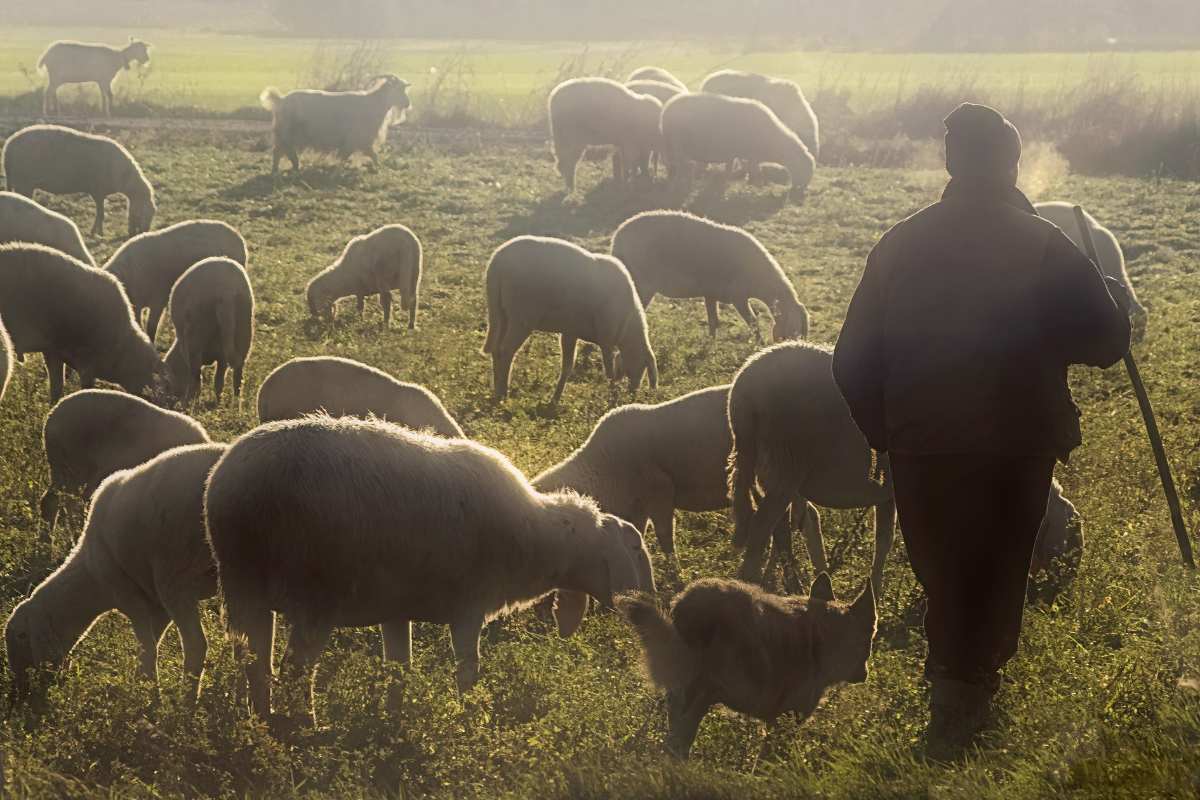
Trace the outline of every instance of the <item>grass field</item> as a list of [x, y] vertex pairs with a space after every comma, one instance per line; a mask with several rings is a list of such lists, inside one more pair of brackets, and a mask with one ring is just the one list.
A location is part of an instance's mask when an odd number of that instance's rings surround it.
[[[556, 42], [381, 40], [370, 45], [381, 69], [393, 70], [414, 83], [415, 112], [420, 116], [439, 73], [443, 74], [440, 103], [462, 103], [473, 116], [510, 125], [540, 121], [545, 93], [563, 75], [613, 72], [621, 76], [642, 63], [659, 63], [693, 86], [714, 69], [732, 67], [779, 75], [798, 81], [809, 95], [845, 94], [854, 109], [861, 112], [899, 99], [923, 86], [986, 87], [989, 94], [1015, 103], [1056, 97], [1100, 75], [1137, 80], [1154, 89], [1194, 86], [1200, 73], [1200, 52], [1123, 52], [1088, 54], [997, 54], [975, 55], [774, 51], [746, 53], [739, 42]], [[36, 62], [48, 42], [62, 37], [119, 44], [129, 32], [153, 43], [152, 64], [140, 78], [136, 71], [117, 82], [124, 98], [165, 106], [190, 106], [222, 113], [257, 104], [258, 93], [269, 84], [286, 90], [316, 84], [325, 78], [322, 69], [358, 46], [354, 43], [207, 33], [180, 33], [151, 29], [127, 32], [110, 29], [48, 29], [14, 27], [0, 39], [0, 96], [22, 94], [44, 84], [44, 77], [34, 73]]]
[[[136, 679], [136, 644], [126, 620], [111, 614], [96, 625], [53, 690], [49, 715], [28, 731], [17, 716], [0, 721], [0, 760], [12, 797], [319, 797], [817, 797], [828, 798], [1193, 797], [1200, 788], [1200, 605], [1196, 575], [1182, 569], [1132, 392], [1119, 368], [1073, 372], [1072, 383], [1084, 412], [1085, 445], [1058, 474], [1086, 521], [1087, 548], [1080, 576], [1055, 608], [1029, 612], [1021, 649], [1002, 695], [1007, 715], [990, 748], [955, 769], [924, 764], [917, 738], [927, 719], [919, 674], [925, 644], [913, 611], [920, 596], [899, 542], [888, 567], [880, 633], [867, 684], [841, 688], [809, 722], [780, 726], [774, 760], [755, 763], [762, 739], [757, 724], [729, 713], [709, 715], [687, 766], [662, 757], [665, 716], [659, 700], [640, 680], [631, 632], [611, 615], [591, 614], [576, 638], [563, 641], [529, 614], [492, 625], [484, 635], [481, 683], [463, 698], [454, 691], [451, 651], [444, 628], [417, 626], [414, 666], [404, 671], [382, 666], [376, 630], [340, 630], [320, 664], [318, 698], [319, 730], [280, 743], [230, 702], [238, 675], [213, 601], [204, 614], [212, 648], [201, 701], [193, 711], [181, 701], [180, 652], [173, 633], [164, 639], [160, 698]], [[537, 147], [475, 144], [434, 148], [398, 140], [377, 173], [311, 159], [302, 177], [271, 186], [266, 138], [196, 133], [141, 132], [122, 135], [158, 188], [160, 225], [199, 216], [228, 220], [248, 239], [257, 328], [243, 407], [200, 408], [197, 415], [215, 437], [230, 439], [255, 425], [253, 396], [265, 374], [291, 356], [324, 353], [360, 359], [435, 390], [470, 435], [505, 452], [529, 475], [553, 463], [579, 444], [609, 403], [598, 357], [587, 353], [555, 416], [544, 409], [557, 375], [557, 341], [541, 334], [517, 357], [513, 397], [499, 408], [490, 403], [490, 362], [479, 353], [486, 322], [480, 275], [491, 249], [515, 233], [555, 234], [599, 249], [626, 216], [668, 200], [660, 189], [636, 195], [601, 181], [601, 163], [580, 170], [585, 196], [564, 201], [549, 154]], [[1042, 183], [1040, 200], [1066, 196], [1081, 201], [1123, 239], [1136, 287], [1151, 313], [1148, 337], [1137, 350], [1188, 507], [1200, 502], [1200, 406], [1196, 352], [1200, 322], [1200, 206], [1193, 183], [1056, 177]], [[887, 227], [937, 197], [943, 176], [936, 171], [821, 169], [803, 206], [779, 207], [779, 187], [701, 185], [688, 204], [693, 210], [749, 228], [777, 255], [813, 316], [812, 339], [832, 343], [868, 250]], [[418, 332], [381, 331], [375, 306], [362, 319], [348, 307], [332, 327], [308, 321], [301, 288], [352, 236], [389, 221], [409, 224], [425, 242], [426, 265]], [[18, 370], [0, 407], [0, 617], [61, 559], [71, 543], [61, 528], [50, 558], [36, 547], [36, 503], [47, 477], [38, 433], [48, 405], [39, 358]], [[755, 348], [744, 326], [730, 313], [716, 342], [707, 340], [702, 303], [658, 301], [648, 313], [662, 383], [643, 400], [659, 401], [727, 380]], [[681, 514], [677, 530], [683, 579], [732, 574], [737, 564], [724, 514]], [[828, 512], [825, 517], [836, 590], [849, 595], [867, 576], [871, 545], [867, 512]], [[49, 205], [90, 223], [88, 203], [53, 198]], [[238, 80], [251, 93], [268, 77], [262, 60]], [[99, 260], [113, 253], [120, 240], [88, 241]], [[400, 687], [402, 708], [385, 708], [388, 684]], [[242, 103], [206, 75], [203, 89]], [[280, 42], [295, 55], [298, 70], [307, 46]], [[268, 80], [289, 84], [285, 69]]]

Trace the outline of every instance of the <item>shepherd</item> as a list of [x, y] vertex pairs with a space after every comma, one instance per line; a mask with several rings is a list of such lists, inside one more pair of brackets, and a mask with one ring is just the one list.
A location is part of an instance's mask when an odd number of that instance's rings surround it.
[[940, 200], [890, 229], [871, 251], [836, 346], [832, 370], [853, 417], [873, 448], [889, 454], [899, 519], [911, 564], [928, 600], [924, 623], [928, 646], [925, 675], [931, 686], [926, 752], [933, 760], [952, 760], [966, 753], [995, 722], [994, 700], [1003, 667], [1017, 652], [1029, 566], [1056, 460], [1064, 462], [1081, 441], [1080, 416], [1066, 381], [1069, 364], [1111, 367], [1130, 347], [1129, 300], [1122, 286], [1102, 274], [1057, 227], [1044, 220], [1016, 187], [1021, 149], [1020, 132], [997, 111], [986, 106], [962, 104], [945, 119], [946, 168], [951, 178]]

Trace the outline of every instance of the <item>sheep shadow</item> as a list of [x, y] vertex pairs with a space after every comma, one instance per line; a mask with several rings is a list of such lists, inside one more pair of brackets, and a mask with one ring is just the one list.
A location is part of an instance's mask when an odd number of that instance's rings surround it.
[[760, 189], [754, 193], [740, 192], [732, 194], [728, 191], [733, 184], [724, 174], [716, 174], [709, 178], [689, 202], [684, 203], [684, 208], [692, 213], [726, 224], [741, 226], [752, 221], [760, 221], [772, 217], [790, 204], [800, 205], [802, 200], [794, 199], [787, 187], [779, 188], [771, 184], [766, 184], [770, 189]]
[[361, 187], [363, 170], [340, 164], [319, 164], [303, 168], [298, 172], [294, 170], [283, 171], [277, 176], [267, 173], [254, 175], [239, 183], [223, 189], [219, 194], [222, 198], [233, 200], [251, 200], [269, 197], [283, 190], [293, 187], [306, 191], [318, 192]]
[[665, 183], [659, 182], [635, 184], [631, 186], [606, 178], [586, 191], [581, 199], [575, 200], [561, 189], [543, 198], [531, 207], [509, 216], [497, 235], [503, 239], [521, 235], [586, 236], [598, 233], [608, 234], [628, 218], [643, 211], [674, 206], [671, 193]]

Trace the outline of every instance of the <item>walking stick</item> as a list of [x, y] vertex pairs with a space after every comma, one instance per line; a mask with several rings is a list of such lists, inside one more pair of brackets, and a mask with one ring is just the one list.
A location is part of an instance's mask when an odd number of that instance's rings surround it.
[[[1153, 452], [1169, 508], [1180, 552], [1185, 565], [1195, 570], [1191, 543], [1185, 525], [1178, 495], [1151, 404], [1132, 353], [1128, 351], [1124, 356], [1123, 360], [1139, 405]], [[1086, 253], [1099, 270], [1100, 266], [1090, 226], [1082, 207], [1076, 204], [1074, 212]]]

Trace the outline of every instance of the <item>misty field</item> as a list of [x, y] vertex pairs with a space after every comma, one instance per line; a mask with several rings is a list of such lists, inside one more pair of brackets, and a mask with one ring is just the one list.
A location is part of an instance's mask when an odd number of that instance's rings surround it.
[[[198, 706], [183, 702], [179, 643], [171, 630], [163, 640], [159, 695], [136, 678], [136, 643], [126, 620], [114, 614], [98, 622], [52, 690], [49, 713], [36, 726], [6, 713], [0, 725], [0, 761], [11, 796], [177, 797], [218, 796], [701, 798], [766, 797], [1190, 797], [1200, 790], [1200, 605], [1197, 576], [1181, 567], [1137, 407], [1123, 371], [1075, 371], [1071, 381], [1084, 414], [1085, 445], [1058, 474], [1085, 519], [1087, 545], [1080, 576], [1052, 609], [1031, 610], [1001, 698], [1007, 715], [987, 751], [952, 769], [923, 763], [918, 739], [928, 717], [919, 677], [924, 647], [918, 612], [919, 593], [899, 541], [889, 563], [878, 638], [867, 684], [840, 688], [807, 723], [785, 722], [775, 734], [774, 757], [760, 762], [760, 725], [731, 713], [708, 716], [688, 765], [673, 764], [661, 754], [666, 716], [661, 701], [641, 680], [631, 631], [611, 614], [591, 613], [576, 637], [565, 641], [527, 612], [485, 630], [480, 684], [463, 697], [456, 694], [449, 638], [444, 627], [417, 625], [411, 668], [385, 667], [377, 629], [338, 630], [318, 669], [318, 729], [281, 742], [231, 702], [238, 672], [214, 600], [204, 607], [211, 654]], [[249, 242], [257, 328], [242, 408], [201, 406], [196, 413], [214, 437], [229, 440], [255, 425], [254, 395], [265, 374], [289, 357], [322, 353], [357, 358], [436, 391], [470, 436], [505, 452], [530, 475], [577, 447], [610, 401], [597, 355], [586, 352], [556, 414], [545, 407], [559, 369], [557, 339], [539, 334], [517, 358], [511, 399], [498, 408], [490, 400], [490, 362], [479, 352], [486, 325], [481, 273], [492, 249], [513, 234], [550, 233], [599, 249], [627, 215], [669, 201], [661, 189], [636, 194], [602, 179], [602, 161], [580, 168], [584, 195], [565, 201], [549, 154], [540, 145], [413, 145], [401, 130], [378, 172], [310, 158], [302, 174], [272, 186], [265, 136], [146, 131], [121, 135], [158, 187], [159, 226], [194, 217], [217, 217], [238, 226]], [[1200, 365], [1200, 204], [1194, 183], [1057, 177], [1042, 182], [1040, 198], [1078, 199], [1123, 239], [1137, 291], [1150, 310], [1149, 334], [1137, 350], [1188, 509], [1200, 502]], [[687, 205], [694, 211], [749, 228], [777, 255], [813, 316], [812, 340], [831, 344], [869, 248], [890, 225], [938, 196], [943, 176], [935, 171], [819, 168], [805, 204], [780, 207], [780, 187], [700, 183]], [[69, 531], [60, 526], [50, 555], [36, 546], [37, 500], [48, 479], [39, 436], [48, 398], [39, 356], [18, 370], [0, 407], [0, 618], [69, 551]], [[349, 304], [332, 326], [308, 320], [301, 287], [355, 235], [392, 221], [410, 225], [424, 241], [426, 262], [418, 331], [382, 330], [377, 306], [360, 317]], [[728, 380], [755, 346], [745, 326], [728, 310], [716, 342], [707, 338], [702, 303], [658, 300], [648, 314], [662, 382], [639, 399], [657, 402]], [[677, 532], [682, 580], [735, 572], [725, 514], [680, 514]], [[870, 558], [869, 511], [825, 512], [835, 589], [848, 595], [863, 585]], [[107, 240], [88, 239], [98, 260], [114, 252], [125, 222], [118, 211]], [[89, 203], [43, 198], [81, 223], [90, 221]], [[390, 686], [402, 699], [397, 709], [386, 702]], [[663, 602], [678, 587], [659, 581]]]
[[[285, 90], [323, 85], [338, 78], [356, 50], [366, 50], [363, 72], [391, 70], [413, 82], [414, 115], [463, 116], [516, 127], [541, 122], [545, 95], [558, 79], [579, 74], [625, 74], [646, 62], [662, 65], [693, 86], [714, 69], [735, 67], [795, 79], [811, 97], [834, 94], [860, 113], [894, 103], [926, 86], [984, 90], [1007, 105], [1044, 103], [1067, 97], [1080, 86], [1096, 80], [1136, 81], [1154, 93], [1193, 90], [1200, 74], [1200, 51], [1099, 53], [945, 54], [818, 52], [747, 47], [736, 41], [658, 41], [647, 31], [647, 41], [590, 43], [528, 41], [376, 40], [366, 43], [160, 30], [12, 28], [0, 43], [0, 97], [16, 97], [44, 85], [44, 76], [36, 73], [37, 58], [51, 40], [69, 38], [118, 44], [130, 33], [154, 44], [151, 66], [128, 73], [118, 80], [118, 103], [137, 113], [142, 103], [158, 108], [187, 108], [224, 114], [258, 105], [258, 93], [269, 84]], [[94, 87], [62, 89], [64, 102], [95, 102], [98, 95]]]

